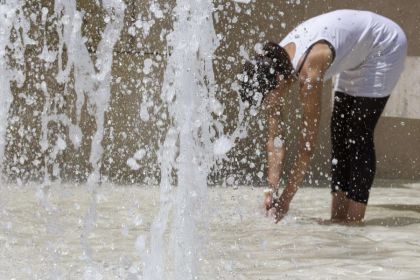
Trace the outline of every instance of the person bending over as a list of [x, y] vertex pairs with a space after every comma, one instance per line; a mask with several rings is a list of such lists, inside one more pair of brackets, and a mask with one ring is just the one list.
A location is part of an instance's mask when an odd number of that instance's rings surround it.
[[[298, 26], [278, 44], [270, 42], [265, 44], [262, 51], [251, 61], [245, 62], [241, 94], [242, 100], [254, 104], [263, 104], [268, 117], [268, 141], [267, 145], [269, 190], [265, 196], [265, 206], [267, 210], [274, 208], [277, 222], [288, 212], [290, 204], [304, 177], [313, 154], [320, 118], [320, 99], [325, 81], [338, 74], [335, 85], [334, 102], [331, 124], [332, 153], [331, 158], [331, 186], [332, 198], [331, 221], [343, 223], [361, 222], [364, 218], [367, 203], [375, 174], [376, 162], [374, 144], [374, 129], [389, 97], [397, 82], [403, 69], [407, 50], [407, 41], [403, 30], [391, 20], [372, 12], [352, 10], [337, 10], [309, 19]], [[293, 83], [299, 83], [299, 94], [303, 110], [302, 123], [297, 155], [282, 193], [276, 199], [286, 149], [283, 144], [284, 126], [281, 116], [283, 95], [289, 90]]]

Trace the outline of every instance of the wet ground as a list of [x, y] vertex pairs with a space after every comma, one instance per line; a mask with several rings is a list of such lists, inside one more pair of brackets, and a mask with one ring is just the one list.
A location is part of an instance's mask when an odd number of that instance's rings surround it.
[[[330, 203], [329, 190], [325, 188], [302, 187], [293, 203], [290, 214], [278, 224], [274, 224], [272, 219], [265, 217], [260, 208], [262, 189], [247, 187], [232, 188], [214, 187], [209, 190], [208, 211], [204, 214], [207, 222], [201, 233], [204, 254], [199, 259], [200, 269], [199, 279], [417, 279], [420, 272], [420, 183], [377, 181], [372, 193], [364, 227], [318, 224], [317, 219], [328, 219]], [[55, 185], [43, 190], [37, 185], [23, 187], [7, 185], [1, 186], [0, 211], [0, 279], [140, 279], [143, 261], [147, 253], [150, 225], [158, 207], [158, 188], [131, 186], [102, 185], [97, 191], [96, 211], [86, 220], [88, 209], [92, 206], [91, 197], [85, 186]], [[96, 225], [87, 234], [85, 221], [96, 221]], [[87, 254], [93, 258], [90, 262]]]

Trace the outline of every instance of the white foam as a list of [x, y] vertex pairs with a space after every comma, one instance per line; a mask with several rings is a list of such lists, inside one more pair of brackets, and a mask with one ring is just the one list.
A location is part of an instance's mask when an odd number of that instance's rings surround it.
[[136, 171], [140, 169], [142, 167], [137, 163], [136, 159], [132, 158], [130, 158], [127, 160], [127, 164], [131, 169]]
[[140, 149], [137, 151], [136, 152], [133, 157], [134, 159], [139, 160], [143, 159], [143, 158], [146, 154], [146, 150], [142, 149]]
[[223, 136], [221, 137], [215, 141], [213, 150], [215, 155], [224, 155], [230, 151], [234, 146], [234, 145], [231, 140], [227, 137], [225, 136]]

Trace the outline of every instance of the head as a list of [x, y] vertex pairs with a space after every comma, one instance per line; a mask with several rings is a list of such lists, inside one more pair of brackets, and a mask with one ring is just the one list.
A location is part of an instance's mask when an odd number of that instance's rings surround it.
[[253, 61], [247, 61], [244, 66], [241, 82], [242, 86], [241, 91], [241, 97], [243, 102], [247, 101], [251, 104], [256, 104], [260, 101], [262, 101], [269, 92], [276, 88], [281, 80], [288, 81], [294, 78], [294, 70], [288, 54], [284, 48], [273, 42], [269, 42], [264, 45], [262, 54], [256, 55]]

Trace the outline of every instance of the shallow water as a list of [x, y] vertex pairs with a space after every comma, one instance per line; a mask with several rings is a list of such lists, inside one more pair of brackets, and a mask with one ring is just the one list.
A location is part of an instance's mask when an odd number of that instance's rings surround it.
[[[362, 227], [350, 227], [338, 225], [321, 225], [316, 222], [318, 218], [327, 219], [329, 214], [329, 192], [327, 188], [302, 188], [293, 203], [290, 215], [277, 225], [263, 215], [259, 207], [262, 197], [262, 189], [248, 187], [230, 188], [217, 187], [209, 189], [208, 212], [202, 214], [208, 217], [208, 225], [200, 231], [204, 254], [199, 257], [200, 279], [416, 279], [420, 270], [420, 183], [398, 183], [380, 180], [372, 190], [371, 201], [366, 217], [366, 225]], [[88, 209], [91, 197], [86, 187], [61, 184], [42, 189], [37, 185], [23, 187], [7, 185], [1, 187], [0, 212], [0, 267], [1, 279], [140, 279], [147, 253], [151, 223], [158, 209], [158, 188], [131, 186], [102, 185], [97, 191], [97, 223], [88, 238], [92, 250], [93, 264], [84, 254], [82, 239], [84, 218]], [[171, 279], [169, 270], [166, 278]]]

